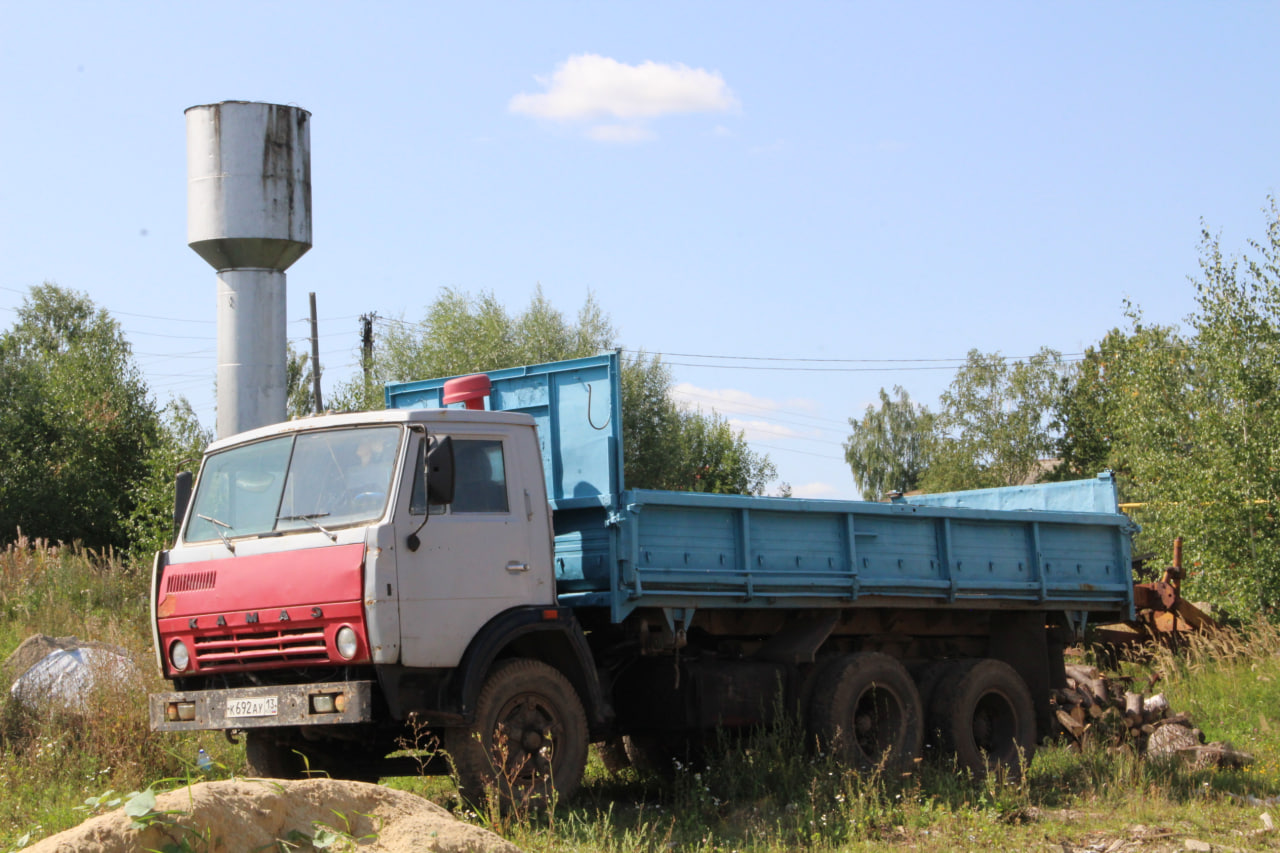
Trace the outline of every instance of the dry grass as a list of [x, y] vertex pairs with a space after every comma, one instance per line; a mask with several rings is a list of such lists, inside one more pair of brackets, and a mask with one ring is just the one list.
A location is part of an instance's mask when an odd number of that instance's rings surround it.
[[[498, 826], [520, 846], [533, 851], [698, 851], [1039, 849], [1070, 850], [1182, 850], [1188, 838], [1210, 842], [1223, 849], [1280, 849], [1280, 833], [1260, 833], [1262, 811], [1279, 815], [1280, 753], [1280, 629], [1261, 622], [1214, 636], [1194, 639], [1177, 655], [1155, 649], [1139, 675], [1157, 670], [1175, 709], [1189, 711], [1212, 739], [1230, 739], [1259, 758], [1245, 771], [1192, 770], [1169, 762], [1149, 762], [1126, 750], [1090, 749], [1081, 754], [1053, 744], [1041, 749], [1021, 781], [969, 778], [939, 757], [929, 757], [908, 777], [860, 776], [809, 750], [800, 728], [787, 724], [718, 743], [698, 765], [677, 767], [669, 780], [626, 771], [614, 776], [593, 758], [581, 796], [548, 814], [530, 810]], [[195, 776], [194, 755], [202, 745], [220, 765], [216, 777], [243, 770], [243, 753], [214, 732], [191, 736], [155, 735], [147, 731], [146, 693], [166, 686], [154, 669], [146, 604], [148, 570], [122, 566], [109, 556], [27, 540], [0, 551], [0, 656], [5, 656], [30, 634], [70, 635], [120, 646], [138, 664], [139, 678], [98, 686], [80, 710], [53, 707], [34, 712], [19, 708], [5, 691], [0, 701], [0, 851], [27, 835], [34, 839], [82, 822], [84, 800], [110, 790], [125, 793], [160, 780]], [[458, 808], [460, 816], [482, 822], [491, 816], [469, 815], [458, 805], [451, 784], [436, 777], [386, 780]]]

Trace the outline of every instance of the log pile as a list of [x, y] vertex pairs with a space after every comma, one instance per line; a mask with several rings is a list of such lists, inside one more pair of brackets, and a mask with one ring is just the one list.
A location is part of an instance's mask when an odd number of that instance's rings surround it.
[[1148, 694], [1158, 680], [1158, 675], [1153, 675], [1142, 690], [1135, 689], [1132, 677], [1107, 675], [1092, 666], [1068, 664], [1066, 688], [1052, 691], [1051, 696], [1058, 724], [1072, 747], [1131, 748], [1140, 755], [1175, 755], [1195, 767], [1242, 767], [1252, 762], [1252, 756], [1235, 750], [1226, 742], [1205, 743], [1204, 735], [1192, 722], [1188, 714], [1173, 712], [1164, 693]]

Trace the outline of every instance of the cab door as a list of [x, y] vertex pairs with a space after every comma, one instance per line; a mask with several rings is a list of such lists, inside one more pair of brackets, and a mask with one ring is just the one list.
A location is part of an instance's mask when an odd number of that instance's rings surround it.
[[[517, 436], [505, 430], [476, 426], [452, 434], [455, 463], [455, 493], [452, 505], [426, 507], [423, 500], [404, 502], [405, 510], [396, 514], [402, 664], [414, 667], [449, 667], [457, 664], [472, 637], [495, 615], [515, 606], [553, 603], [549, 546], [534, 547], [533, 522], [537, 522], [527, 485], [527, 473], [517, 450]], [[404, 542], [418, 528], [419, 549], [410, 552]], [[546, 527], [545, 508], [540, 523]]]

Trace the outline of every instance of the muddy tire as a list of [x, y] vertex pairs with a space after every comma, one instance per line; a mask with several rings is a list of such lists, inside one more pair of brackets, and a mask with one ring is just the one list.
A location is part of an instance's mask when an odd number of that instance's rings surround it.
[[882, 767], [889, 772], [902, 772], [911, 768], [921, 749], [923, 737], [923, 710], [915, 683], [900, 661], [881, 653], [862, 652], [837, 659], [823, 668], [809, 703], [809, 725], [821, 748], [833, 751], [842, 761], [863, 773]]
[[986, 659], [955, 665], [937, 686], [930, 708], [930, 726], [938, 731], [942, 749], [955, 755], [959, 765], [980, 777], [1000, 766], [1013, 778], [1019, 778], [1024, 766], [1030, 763], [1036, 744], [1036, 725], [1034, 705], [1028, 688], [1014, 669], [1001, 661]]
[[582, 703], [568, 679], [556, 669], [537, 660], [513, 659], [499, 662], [489, 674], [479, 694], [473, 726], [450, 730], [446, 734], [445, 745], [455, 765], [463, 798], [473, 803], [480, 803], [490, 791], [496, 794], [503, 809], [549, 804], [555, 798], [567, 801], [579, 788], [586, 762], [588, 746], [587, 723]]

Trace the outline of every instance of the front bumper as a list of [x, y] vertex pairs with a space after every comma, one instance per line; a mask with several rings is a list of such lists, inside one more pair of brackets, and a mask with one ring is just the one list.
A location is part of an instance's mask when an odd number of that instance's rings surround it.
[[287, 726], [349, 724], [372, 721], [372, 681], [357, 681], [178, 692], [150, 694], [149, 699], [150, 728], [155, 731], [225, 730]]

